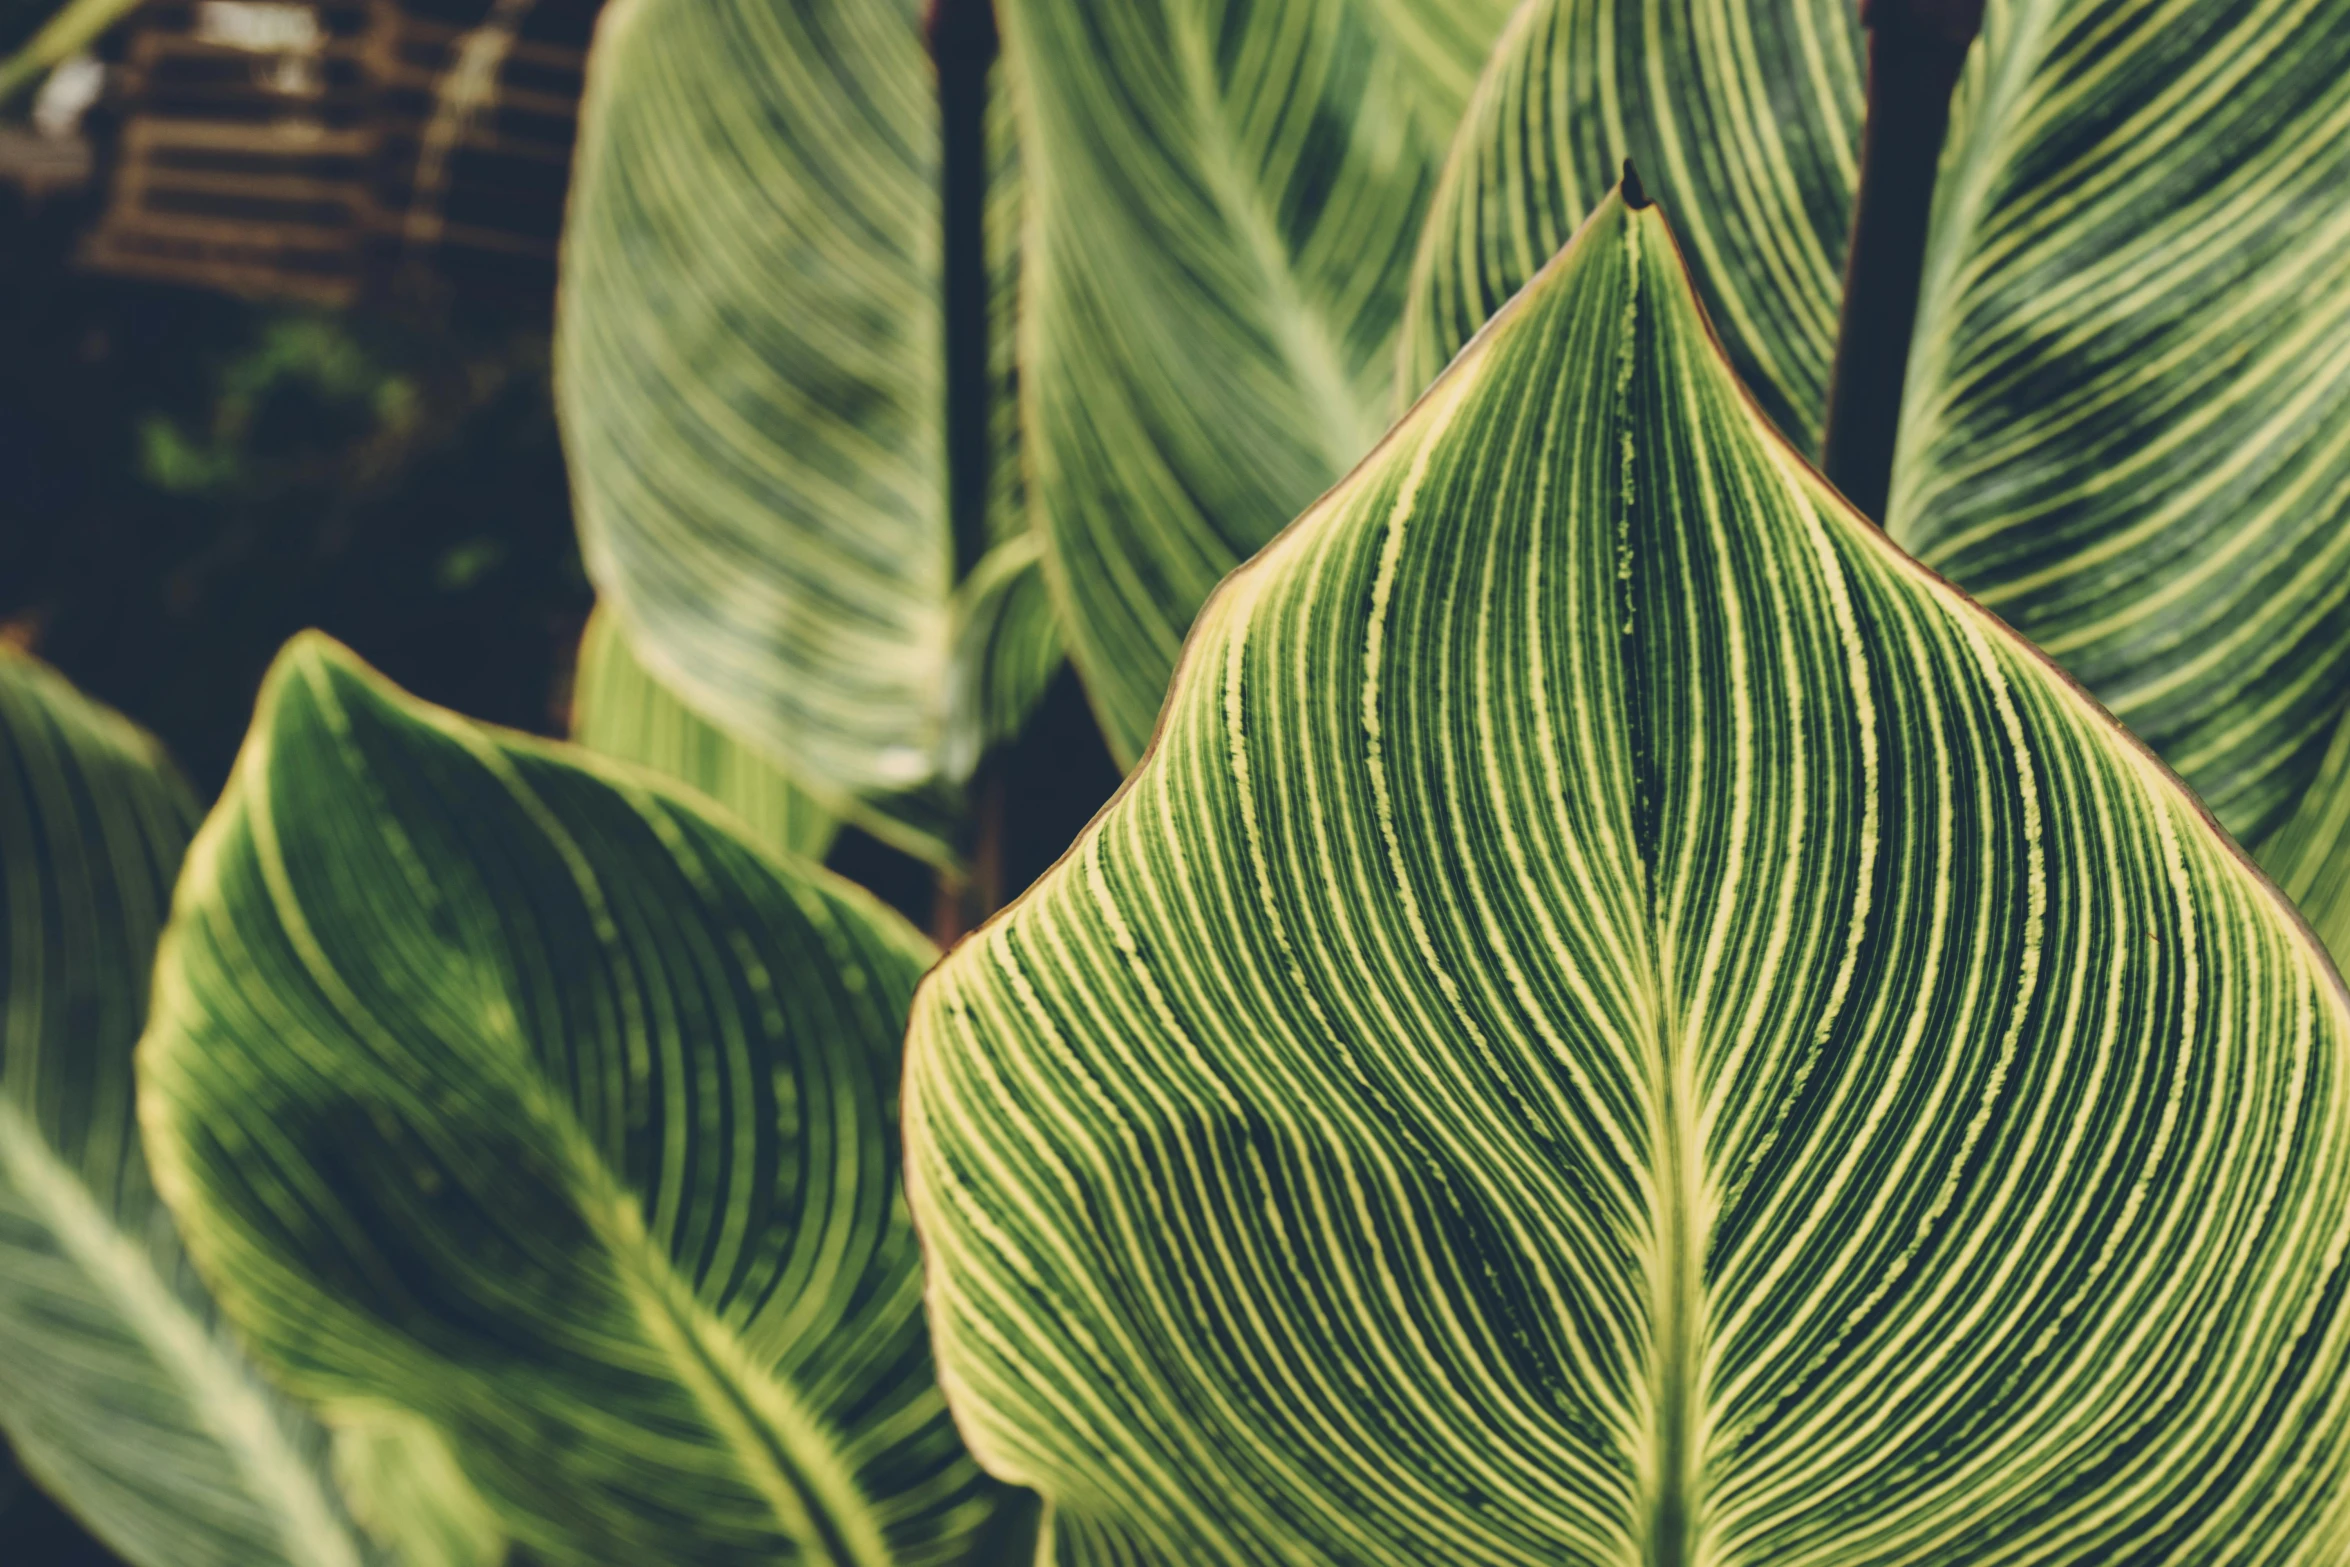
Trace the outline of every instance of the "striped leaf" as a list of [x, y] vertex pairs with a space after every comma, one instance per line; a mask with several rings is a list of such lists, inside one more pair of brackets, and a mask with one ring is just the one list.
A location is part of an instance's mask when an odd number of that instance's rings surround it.
[[967, 780], [989, 749], [1017, 737], [1063, 663], [1064, 648], [1043, 571], [1041, 537], [1022, 531], [990, 551], [957, 590], [955, 609], [954, 676], [946, 757], [946, 775], [959, 782]]
[[1962, 83], [1940, 179], [1888, 521], [1897, 540], [1958, 581], [2075, 673], [2176, 768], [2245, 842], [2259, 842], [2295, 809], [2350, 693], [2350, 294], [2350, 0], [2273, 0], [2231, 5], [2111, 0], [1992, 0], [1978, 57]]
[[375, 1537], [391, 1543], [398, 1567], [498, 1567], [507, 1560], [506, 1537], [495, 1515], [473, 1487], [435, 1427], [411, 1415], [380, 1410], [347, 1415], [333, 1430], [332, 1470], [358, 1521]]
[[542, 742], [488, 732], [407, 699], [314, 635], [280, 656], [231, 785], [193, 846], [159, 962], [140, 1080], [149, 1151], [191, 1248], [257, 1355], [287, 1384], [332, 1410], [405, 1411], [434, 1425], [530, 1559], [548, 1564], [920, 1564], [962, 1561], [995, 1500], [957, 1440], [929, 1368], [915, 1242], [896, 1188], [893, 1105], [904, 1005], [931, 952], [912, 930], [855, 889], [756, 850], [649, 775]]
[[648, 667], [700, 710], [830, 792], [893, 792], [932, 777], [943, 719], [952, 563], [945, 508], [936, 103], [915, 0], [618, 0], [604, 15], [594, 48], [563, 253], [557, 380], [587, 562], [601, 593], [620, 610]]
[[2314, 780], [2285, 826], [2262, 847], [2261, 862], [2336, 958], [2337, 964], [2350, 963], [2350, 716], [2338, 725]]
[[[565, 245], [557, 379], [589, 568], [653, 677], [735, 742], [773, 760], [790, 786], [914, 854], [951, 863], [940, 823], [951, 823], [960, 677], [944, 465], [937, 102], [912, 0], [618, 0], [599, 29]], [[1012, 113], [999, 80], [989, 116], [988, 259], [994, 282], [991, 538], [1015, 542], [1025, 531], [1014, 341], [1022, 186]]]
[[148, 1177], [134, 1120], [132, 1052], [146, 1009], [149, 968], [175, 873], [195, 818], [195, 801], [153, 740], [31, 660], [0, 648], [0, 1425], [26, 1469], [116, 1553], [138, 1567], [359, 1567], [375, 1558], [350, 1525], [324, 1472], [326, 1434], [258, 1382], [187, 1263]]
[[580, 644], [574, 687], [572, 737], [591, 750], [645, 766], [696, 789], [733, 811], [753, 839], [781, 852], [821, 860], [837, 831], [839, 816], [776, 765], [706, 719], [645, 670], [608, 606], [592, 613]]
[[2169, 773], [2029, 646], [1846, 509], [1752, 408], [1710, 338], [1661, 216], [1609, 201], [1357, 470], [1223, 587], [1199, 619], [1150, 756], [1061, 865], [931, 975], [911, 1022], [906, 1136], [946, 1382], [983, 1463], [1046, 1493], [1057, 1563], [1153, 1563], [2300, 1563], [2338, 1560], [2350, 1502], [2350, 1330], [2340, 1255], [2350, 1223], [2350, 1001], [2322, 952]]
[[1443, 149], [1487, 45], [1511, 8], [1504, 0], [1002, 0], [1029, 205], [1022, 260], [1021, 373], [1030, 507], [1045, 536], [1070, 647], [1115, 755], [1131, 761], [1149, 733], [1186, 627], [1215, 581], [1370, 448], [1393, 412], [1394, 342], [1414, 243]]
[[1610, 188], [1628, 157], [1680, 224], [1696, 286], [1740, 376], [1782, 431], [1808, 454], [1818, 447], [1836, 338], [1866, 74], [1854, 0], [1534, 0], [1519, 10], [1499, 43], [1451, 153], [1421, 241], [1401, 344], [1403, 390], [1423, 388], [1483, 322], [1548, 260]]

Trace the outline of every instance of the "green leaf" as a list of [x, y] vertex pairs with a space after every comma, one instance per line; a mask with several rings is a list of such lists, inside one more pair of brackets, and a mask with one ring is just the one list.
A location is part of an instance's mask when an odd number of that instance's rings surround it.
[[[950, 875], [962, 874], [962, 858], [953, 844], [961, 802], [945, 782], [887, 795], [861, 798], [825, 789], [693, 709], [684, 698], [649, 672], [608, 605], [592, 612], [580, 646], [573, 704], [573, 738], [595, 752], [641, 765], [696, 789], [733, 812], [750, 836], [772, 848], [809, 859], [822, 859], [843, 823], [853, 824], [871, 836]], [[1030, 643], [1053, 636], [1051, 627], [1024, 624]]]
[[1865, 61], [1853, 0], [1700, 0], [1663, 9], [1636, 0], [1534, 0], [1519, 10], [1497, 46], [1450, 155], [1421, 240], [1402, 340], [1402, 389], [1422, 389], [1473, 333], [1551, 257], [1616, 181], [1627, 157], [1679, 223], [1697, 289], [1739, 375], [1781, 430], [1808, 454], [1818, 448], [1838, 325], [1865, 85]]
[[838, 816], [776, 765], [707, 720], [645, 670], [608, 607], [592, 613], [581, 642], [576, 670], [572, 738], [592, 750], [645, 766], [701, 791], [734, 812], [751, 838], [781, 852], [821, 860], [838, 828]]
[[2139, 5], [2112, 0], [2006, 0], [1988, 7], [1982, 44], [1959, 93], [1939, 183], [1888, 522], [1895, 538], [1966, 588], [2065, 665], [2188, 780], [2237, 836], [2257, 844], [2287, 817], [2312, 779], [2350, 691], [2350, 267], [2350, 2], [2247, 6]]
[[1022, 418], [1031, 509], [1045, 533], [1069, 646], [1115, 754], [1130, 762], [1149, 733], [1186, 627], [1214, 583], [1371, 446], [1392, 414], [1395, 342], [1414, 238], [1475, 66], [1511, 8], [1506, 0], [1127, 0], [1007, 0], [1001, 8], [1030, 207], [1022, 254]]
[[995, 1498], [960, 1447], [932, 1375], [921, 1315], [919, 1258], [894, 1175], [896, 1045], [910, 988], [933, 954], [917, 934], [856, 889], [752, 848], [679, 793], [571, 748], [483, 730], [401, 696], [324, 638], [305, 636], [279, 658], [229, 789], [195, 842], [158, 966], [156, 1011], [140, 1060], [149, 1149], [191, 1248], [257, 1355], [290, 1386], [332, 1410], [404, 1410], [434, 1425], [523, 1551], [544, 1564], [950, 1563], [988, 1522]]
[[120, 1556], [142, 1567], [356, 1567], [369, 1559], [323, 1473], [325, 1434], [258, 1382], [187, 1263], [149, 1180], [134, 1114], [132, 1051], [145, 1015], [150, 961], [196, 806], [155, 742], [30, 659], [0, 648], [0, 1352], [0, 1423], [28, 1472]]
[[139, 0], [68, 0], [18, 51], [0, 61], [0, 106], [6, 103], [55, 66], [92, 45], [108, 29], [137, 7]]
[[1022, 532], [989, 551], [957, 591], [954, 651], [954, 685], [946, 759], [948, 777], [966, 781], [988, 750], [1017, 736], [1064, 662], [1060, 628], [1044, 577], [1040, 536]]
[[2285, 826], [2261, 848], [2260, 862], [2299, 909], [2339, 964], [2350, 961], [2350, 716], [2339, 723], [2314, 780]]
[[399, 1567], [496, 1567], [506, 1559], [506, 1537], [493, 1512], [476, 1491], [432, 1425], [403, 1411], [347, 1412], [333, 1433], [332, 1469], [358, 1520], [375, 1538], [388, 1542]]
[[620, 0], [603, 15], [591, 61], [563, 258], [557, 381], [588, 569], [630, 628], [646, 667], [703, 713], [832, 793], [889, 793], [931, 778], [945, 713], [952, 559], [944, 505], [936, 98], [912, 0]]
[[1660, 214], [1609, 201], [1358, 469], [1226, 584], [1200, 617], [1151, 754], [1062, 863], [927, 980], [911, 1026], [905, 1126], [943, 1374], [982, 1462], [1045, 1493], [1057, 1563], [2195, 1563], [2332, 1561], [2350, 1489], [2343, 1248], [2350, 1212], [2350, 1000], [2323, 953], [2172, 777], [2034, 650], [1851, 513], [1754, 411], [1710, 339]]

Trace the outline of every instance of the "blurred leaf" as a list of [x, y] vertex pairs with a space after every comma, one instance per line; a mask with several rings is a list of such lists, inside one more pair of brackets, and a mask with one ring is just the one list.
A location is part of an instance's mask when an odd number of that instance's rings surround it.
[[1268, 0], [1219, 7], [1196, 0], [1006, 0], [1001, 9], [1031, 207], [1021, 264], [1023, 431], [1032, 510], [1045, 533], [1070, 651], [1117, 757], [1131, 763], [1150, 730], [1186, 628], [1213, 584], [1368, 450], [1393, 414], [1395, 341], [1414, 244], [1444, 148], [1509, 0]]
[[2350, 715], [2339, 722], [2313, 782], [2284, 827], [2261, 848], [2262, 865], [2297, 906], [2340, 965], [2350, 962]]
[[886, 793], [920, 786], [934, 777], [944, 718], [952, 569], [943, 472], [937, 108], [915, 0], [618, 0], [603, 15], [593, 53], [563, 258], [556, 376], [586, 558], [601, 595], [622, 614], [644, 667], [701, 712], [829, 794]]
[[947, 777], [967, 781], [987, 751], [1018, 736], [1065, 659], [1058, 622], [1044, 577], [1040, 536], [1025, 532], [990, 550], [957, 591], [955, 606], [954, 681], [946, 755]]
[[1662, 8], [1640, 0], [1530, 0], [1504, 32], [1451, 152], [1420, 243], [1402, 345], [1401, 393], [1413, 396], [1567, 240], [1632, 159], [1649, 194], [1663, 201], [1685, 245], [1698, 293], [1741, 378], [1783, 432], [1807, 454], [1817, 450], [1837, 332], [1865, 85], [1864, 47], [1853, 0], [1692, 0]]
[[473, 1488], [436, 1430], [424, 1421], [400, 1411], [344, 1412], [333, 1433], [332, 1469], [363, 1528], [390, 1548], [400, 1567], [498, 1567], [507, 1557], [505, 1536], [494, 1514]]
[[150, 1187], [134, 1112], [132, 1050], [145, 1015], [150, 960], [196, 807], [154, 742], [32, 660], [0, 648], [0, 1146], [0, 1422], [28, 1472], [112, 1549], [139, 1567], [356, 1567], [371, 1559], [323, 1475], [326, 1435], [259, 1383], [217, 1319]]
[[810, 860], [821, 860], [837, 831], [838, 819], [786, 773], [697, 714], [643, 669], [608, 606], [592, 614], [581, 642], [574, 694], [572, 735], [580, 744], [603, 754], [638, 763], [699, 790], [732, 811], [755, 841]]
[[922, 1314], [920, 1255], [897, 1188], [894, 1103], [899, 1038], [910, 988], [934, 955], [918, 935], [855, 888], [750, 847], [679, 792], [572, 748], [484, 730], [404, 697], [323, 637], [298, 638], [273, 669], [235, 778], [196, 841], [158, 966], [156, 1012], [141, 1057], [144, 1113], [160, 1184], [254, 1352], [289, 1386], [338, 1414], [408, 1410], [435, 1426], [524, 1553], [546, 1564], [826, 1562], [841, 1567], [958, 1563], [995, 1512], [995, 1497], [962, 1449], [933, 1379]]
[[0, 106], [55, 66], [89, 46], [112, 25], [135, 9], [142, 0], [74, 0], [54, 8], [55, 14], [12, 55], [0, 61]]
[[2186, 779], [2233, 833], [2256, 846], [2293, 813], [2350, 699], [2350, 206], [2350, 0], [2292, 6], [2149, 6], [2121, 0], [2002, 0], [1987, 7], [1983, 36], [1958, 93], [1939, 179], [1887, 523], [1892, 536], [2054, 656]]

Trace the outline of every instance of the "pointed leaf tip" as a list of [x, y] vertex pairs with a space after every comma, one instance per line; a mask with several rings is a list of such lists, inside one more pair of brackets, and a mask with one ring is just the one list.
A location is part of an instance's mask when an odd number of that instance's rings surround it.
[[1622, 198], [1628, 208], [1635, 210], [1646, 208], [1651, 202], [1638, 175], [1632, 159], [1628, 156], [1623, 160], [1620, 187]]

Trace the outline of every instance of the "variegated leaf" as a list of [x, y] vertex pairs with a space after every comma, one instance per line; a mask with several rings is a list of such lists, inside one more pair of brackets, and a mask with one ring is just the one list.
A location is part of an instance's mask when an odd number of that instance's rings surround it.
[[932, 954], [919, 935], [854, 888], [755, 849], [643, 771], [613, 768], [576, 749], [487, 731], [407, 699], [314, 635], [280, 656], [230, 788], [194, 843], [157, 968], [155, 1012], [141, 1054], [142, 1115], [158, 1179], [199, 1261], [258, 1358], [304, 1396], [372, 1422], [402, 1410], [431, 1423], [531, 1560], [556, 1564], [881, 1567], [966, 1561], [996, 1500], [963, 1451], [933, 1381], [920, 1307], [921, 1268], [894, 1171], [897, 1043], [909, 991]]
[[349, 1521], [325, 1471], [326, 1433], [261, 1383], [227, 1333], [153, 1192], [134, 1114], [132, 1050], [145, 1015], [150, 965], [196, 805], [153, 739], [79, 695], [47, 667], [0, 647], [0, 1424], [30, 1474], [117, 1554], [140, 1567], [358, 1567], [377, 1558]]
[[915, 1003], [906, 1129], [946, 1385], [983, 1462], [1047, 1495], [1056, 1563], [1683, 1564], [2336, 1562], [2350, 1521], [2350, 1330], [2341, 1252], [2350, 1227], [2350, 1001], [2322, 951], [2172, 776], [2037, 652], [1850, 512], [1756, 413], [1710, 338], [1660, 215], [1609, 201], [1356, 471], [1219, 591], [1196, 626], [1152, 752], [1058, 868], [933, 972]]
[[2350, 0], [2270, 0], [2221, 6], [2184, 0], [1992, 0], [1945, 146], [1887, 524], [1898, 541], [1956, 580], [2076, 674], [2193, 785], [2232, 832], [2256, 844], [2293, 812], [2350, 697], [2350, 215]]
[[937, 108], [915, 0], [616, 0], [598, 27], [564, 244], [557, 380], [587, 562], [601, 593], [618, 608], [648, 669], [702, 712], [829, 793], [893, 792], [931, 778], [943, 721], [952, 569], [943, 472]]
[[1393, 411], [1394, 341], [1414, 242], [1441, 156], [1485, 48], [1509, 12], [1507, 0], [1005, 0], [1001, 6], [1030, 204], [1023, 258], [1021, 377], [1030, 504], [1045, 535], [1070, 648], [1116, 756], [1131, 761], [1149, 732], [1186, 626], [1214, 583], [1372, 445]]
[[2262, 847], [2261, 861], [2340, 963], [2350, 962], [2350, 716], [2340, 722], [2314, 779], [2284, 827]]
[[646, 671], [608, 606], [593, 612], [581, 640], [575, 674], [572, 737], [591, 750], [646, 766], [701, 791], [734, 812], [753, 838], [779, 851], [820, 861], [838, 829], [838, 803], [832, 810], [775, 764], [703, 717]]
[[1064, 649], [1043, 571], [1041, 538], [1031, 531], [1015, 535], [988, 553], [956, 592], [954, 665], [946, 762], [947, 777], [966, 781], [988, 750], [1017, 736], [1063, 663]]
[[1817, 449], [1835, 344], [1854, 189], [1865, 74], [1853, 0], [1529, 0], [1502, 35], [1449, 159], [1422, 238], [1402, 341], [1401, 389], [1416, 394], [1491, 314], [1546, 262], [1615, 182], [1627, 157], [1680, 223], [1698, 291], [1741, 377], [1776, 424], [1807, 454]]

